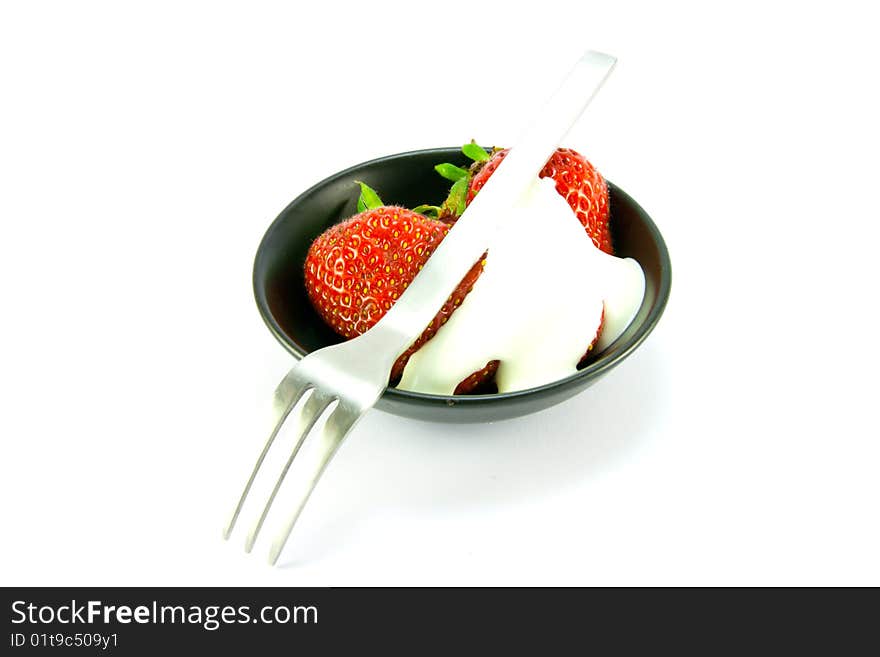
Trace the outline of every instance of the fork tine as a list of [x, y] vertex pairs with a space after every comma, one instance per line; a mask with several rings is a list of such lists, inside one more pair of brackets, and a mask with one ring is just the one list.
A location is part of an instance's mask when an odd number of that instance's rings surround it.
[[245, 551], [250, 552], [274, 501], [277, 494], [286, 476], [306, 437], [318, 419], [336, 398], [327, 394], [316, 387], [299, 414], [299, 424], [296, 441], [289, 458], [284, 466], [260, 516], [249, 533], [245, 543]]
[[301, 488], [297, 493], [297, 505], [283, 529], [275, 539], [270, 550], [269, 559], [270, 565], [275, 565], [302, 511], [324, 470], [345, 438], [363, 414], [360, 410], [350, 408], [341, 400], [340, 403], [329, 416], [319, 438], [320, 442], [313, 463], [308, 464], [308, 476], [298, 482]]
[[272, 412], [274, 424], [270, 434], [259, 456], [230, 519], [223, 533], [224, 539], [228, 539], [234, 527], [257, 474], [281, 427], [292, 409], [302, 396], [309, 386], [295, 375], [293, 368], [277, 386], [273, 397]]

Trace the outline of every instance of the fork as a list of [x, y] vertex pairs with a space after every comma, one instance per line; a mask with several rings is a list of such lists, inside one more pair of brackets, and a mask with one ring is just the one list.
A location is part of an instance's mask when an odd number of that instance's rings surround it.
[[617, 61], [613, 56], [589, 50], [577, 62], [556, 92], [533, 120], [400, 298], [370, 330], [351, 340], [309, 353], [290, 370], [273, 393], [272, 429], [223, 534], [229, 538], [255, 480], [285, 420], [300, 400], [307, 397], [299, 407], [295, 444], [262, 511], [246, 537], [245, 550], [250, 553], [285, 478], [306, 439], [323, 415], [327, 418], [318, 432], [315, 462], [308, 464], [307, 476], [296, 482], [295, 506], [270, 549], [269, 562], [274, 566], [322, 473], [348, 434], [385, 391], [393, 363], [414, 342], [476, 261], [485, 253], [505, 214], [536, 177], [607, 78]]

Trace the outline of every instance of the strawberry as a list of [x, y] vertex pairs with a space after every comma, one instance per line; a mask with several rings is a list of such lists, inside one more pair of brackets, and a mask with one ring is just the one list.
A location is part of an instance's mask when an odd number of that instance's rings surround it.
[[[565, 198], [589, 236], [597, 247], [609, 254], [614, 254], [610, 226], [609, 195], [606, 181], [594, 166], [579, 152], [566, 148], [559, 148], [551, 157], [540, 173], [539, 178], [551, 177], [555, 182], [557, 192]], [[449, 197], [442, 207], [420, 206], [423, 211], [432, 212], [442, 220], [453, 223], [482, 188], [508, 153], [509, 149], [493, 149], [491, 154], [472, 141], [460, 150], [474, 162], [468, 170], [451, 164], [441, 164], [434, 168], [439, 174], [453, 182]], [[590, 361], [604, 325], [604, 312], [599, 326], [579, 364], [581, 368]], [[480, 373], [485, 381], [493, 361]]]
[[[508, 149], [495, 149], [491, 155], [472, 142], [461, 149], [474, 163], [469, 170], [450, 164], [437, 164], [436, 171], [453, 182], [448, 198], [441, 206], [422, 205], [412, 210], [397, 206], [385, 206], [374, 190], [362, 182], [357, 215], [329, 229], [315, 240], [308, 252], [305, 264], [305, 279], [308, 295], [317, 312], [338, 333], [346, 338], [353, 338], [371, 328], [399, 298], [462, 213], [508, 153]], [[539, 175], [553, 178], [558, 192], [565, 198], [597, 247], [613, 254], [609, 222], [608, 189], [603, 177], [581, 154], [569, 149], [558, 149]], [[392, 385], [398, 381], [410, 356], [433, 337], [470, 291], [483, 269], [486, 260], [482, 257], [471, 269], [422, 334], [395, 363], [390, 378]], [[493, 360], [461, 382], [454, 393], [490, 392], [499, 361]], [[592, 354], [602, 327], [602, 323], [581, 360], [582, 366]]]
[[[324, 232], [311, 245], [304, 264], [306, 290], [313, 306], [326, 323], [342, 336], [349, 339], [361, 334], [376, 324], [408, 286], [450, 229], [449, 224], [402, 207], [384, 205], [376, 193], [362, 182], [361, 195], [358, 205], [359, 213]], [[396, 362], [391, 374], [392, 383], [399, 379], [410, 355], [434, 335], [464, 298], [482, 272], [484, 263], [482, 257], [471, 269], [419, 338]], [[463, 381], [462, 392], [467, 392], [481, 383], [491, 374], [487, 369]]]
[[[566, 148], [560, 148], [553, 154], [539, 174], [540, 178], [551, 177], [555, 182], [557, 191], [568, 203], [591, 239], [598, 248], [610, 254], [614, 254], [610, 225], [609, 195], [606, 181], [596, 168], [579, 152]], [[449, 164], [438, 165], [435, 169], [445, 178], [454, 181], [449, 198], [442, 208], [422, 206], [426, 210], [433, 211], [443, 220], [454, 224], [456, 209], [459, 215], [482, 188], [510, 150], [494, 148], [491, 154], [473, 141], [461, 147], [462, 152], [474, 162], [468, 170]], [[580, 361], [579, 368], [589, 362], [604, 325], [604, 312], [598, 329]]]
[[[556, 191], [564, 197], [596, 246], [607, 253], [613, 254], [612, 240], [609, 221], [609, 198], [607, 185], [603, 177], [583, 155], [571, 149], [560, 148], [553, 155], [539, 174], [541, 178], [549, 177], [556, 181]], [[494, 149], [491, 155], [472, 142], [461, 149], [475, 161], [471, 168], [466, 203], [470, 203], [507, 154], [510, 149]]]

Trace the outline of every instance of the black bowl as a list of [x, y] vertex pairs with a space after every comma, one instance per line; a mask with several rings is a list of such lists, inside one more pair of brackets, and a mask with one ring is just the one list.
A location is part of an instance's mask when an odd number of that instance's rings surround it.
[[[440, 148], [392, 155], [361, 164], [336, 174], [312, 187], [289, 204], [269, 227], [258, 249], [254, 263], [253, 284], [258, 308], [268, 327], [285, 348], [299, 359], [311, 351], [342, 341], [323, 321], [312, 308], [304, 288], [303, 265], [310, 243], [326, 228], [356, 213], [358, 190], [355, 180], [364, 181], [378, 191], [385, 202], [411, 207], [424, 203], [439, 204], [448, 192], [449, 183], [434, 172], [434, 165], [445, 161], [467, 166], [468, 161], [457, 148]], [[671, 267], [667, 249], [660, 232], [645, 211], [623, 191], [609, 182], [612, 231], [616, 254], [636, 258], [646, 274], [646, 293], [638, 313], [624, 334], [587, 366], [570, 377], [529, 390], [501, 394], [444, 396], [423, 394], [389, 388], [378, 402], [377, 407], [395, 414], [431, 421], [458, 422], [481, 422], [511, 418], [540, 410], [560, 402], [587, 388], [618, 364], [638, 347], [658, 322], [670, 293]]]

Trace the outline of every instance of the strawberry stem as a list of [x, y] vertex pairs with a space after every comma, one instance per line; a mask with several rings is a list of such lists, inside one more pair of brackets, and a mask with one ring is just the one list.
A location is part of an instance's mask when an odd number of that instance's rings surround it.
[[469, 144], [465, 144], [461, 150], [468, 158], [475, 162], [467, 169], [448, 163], [442, 163], [435, 166], [435, 170], [446, 179], [453, 181], [448, 197], [440, 207], [438, 218], [444, 221], [453, 222], [463, 213], [466, 207], [468, 190], [473, 176], [491, 156], [488, 152], [472, 140]]
[[466, 176], [457, 180], [452, 186], [449, 194], [447, 198], [441, 206], [441, 215], [458, 217], [465, 211], [467, 194], [470, 181], [470, 176], [468, 173]]

